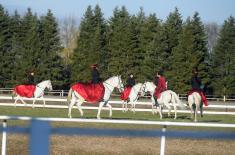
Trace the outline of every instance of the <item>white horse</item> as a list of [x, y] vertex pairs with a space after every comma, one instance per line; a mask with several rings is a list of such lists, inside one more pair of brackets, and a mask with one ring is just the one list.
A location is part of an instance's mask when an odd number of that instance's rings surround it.
[[[167, 91], [162, 92], [160, 97], [161, 98], [157, 99], [159, 106], [157, 106], [157, 109], [160, 115], [160, 119], [162, 119], [162, 110], [163, 106], [166, 106], [168, 109], [168, 117], [170, 116], [171, 110], [171, 104], [173, 105], [175, 113], [175, 115], [174, 119], [178, 118], [177, 117], [177, 103], [181, 108], [185, 108], [184, 103], [183, 105], [176, 93], [170, 90], [165, 90]], [[142, 95], [147, 92], [150, 92], [151, 96], [151, 98], [153, 105], [155, 105], [154, 94], [156, 86], [155, 85], [153, 82], [145, 82], [142, 87]], [[153, 113], [154, 115], [154, 111], [153, 109]]]
[[[45, 108], [45, 105], [44, 92], [47, 87], [50, 92], [52, 89], [52, 85], [50, 80], [46, 80], [44, 81], [43, 81], [40, 83], [36, 85], [36, 88], [34, 93], [32, 97], [33, 97], [33, 101], [32, 108], [34, 108], [34, 104], [37, 99], [40, 98], [43, 100], [44, 106]], [[14, 105], [16, 106], [17, 101], [20, 99], [25, 106], [26, 104], [27, 103], [23, 100], [22, 95], [21, 97], [18, 93], [17, 95], [17, 92], [13, 91], [13, 96], [16, 95]]]
[[136, 102], [138, 99], [140, 95], [139, 94], [141, 91], [142, 83], [138, 83], [134, 85], [131, 89], [131, 91], [128, 98], [129, 100], [128, 102], [123, 100], [122, 103], [123, 112], [125, 112], [129, 109], [127, 109], [127, 104], [130, 103], [131, 105], [131, 112], [132, 110], [135, 114], [135, 108]]
[[[111, 119], [112, 115], [112, 107], [108, 102], [110, 98], [112, 91], [113, 93], [114, 88], [118, 88], [120, 92], [123, 91], [123, 84], [121, 78], [121, 76], [115, 76], [113, 77], [112, 77], [103, 82], [103, 83], [105, 90], [104, 94], [103, 99], [100, 103], [99, 101], [99, 107], [97, 115], [97, 119], [100, 119], [100, 116], [101, 110], [104, 105], [108, 107], [109, 107], [109, 116]], [[68, 116], [70, 118], [72, 118], [71, 111], [73, 106], [77, 103], [77, 107], [80, 112], [80, 115], [83, 116], [83, 111], [81, 108], [82, 103], [86, 100], [82, 97], [82, 96], [75, 91], [74, 91], [70, 88], [68, 96], [68, 101], [69, 105]]]
[[[192, 94], [188, 96], [188, 102], [191, 112], [191, 119], [195, 118], [194, 119], [194, 121], [197, 122], [197, 115], [199, 108], [200, 110], [201, 118], [203, 115], [203, 106], [201, 97], [199, 93], [197, 92], [193, 92]], [[193, 115], [194, 112], [194, 117]]]

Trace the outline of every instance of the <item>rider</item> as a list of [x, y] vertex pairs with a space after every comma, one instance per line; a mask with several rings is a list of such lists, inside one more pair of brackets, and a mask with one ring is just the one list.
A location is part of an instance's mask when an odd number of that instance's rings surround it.
[[34, 76], [35, 74], [33, 70], [29, 72], [27, 78], [27, 85], [35, 85], [35, 80]]
[[133, 74], [130, 74], [127, 80], [126, 85], [124, 90], [121, 94], [120, 98], [123, 100], [128, 100], [132, 87], [135, 85], [135, 80]]
[[202, 102], [207, 106], [208, 105], [206, 97], [203, 91], [201, 80], [198, 76], [198, 69], [196, 68], [194, 69], [193, 70], [193, 76], [191, 80], [191, 85], [192, 87], [189, 93], [189, 95], [193, 93], [194, 92], [198, 92], [202, 98]]
[[133, 74], [130, 74], [128, 80], [127, 78], [127, 82], [126, 87], [133, 87], [135, 84], [135, 80]]
[[162, 72], [161, 70], [157, 72], [155, 76], [154, 83], [157, 87], [155, 89], [154, 98], [155, 102], [155, 106], [158, 106], [159, 104], [157, 101], [157, 99], [159, 99], [162, 92], [166, 90], [167, 90], [166, 81], [165, 77], [163, 75], [163, 70]]
[[92, 83], [95, 84], [99, 83], [101, 81], [100, 76], [98, 69], [98, 65], [97, 64], [93, 64], [92, 66], [91, 64], [92, 70]]

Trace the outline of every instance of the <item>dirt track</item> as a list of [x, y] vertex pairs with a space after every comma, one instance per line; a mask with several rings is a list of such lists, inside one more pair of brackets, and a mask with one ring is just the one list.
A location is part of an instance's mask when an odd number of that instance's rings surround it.
[[[62, 136], [51, 136], [51, 149], [50, 154], [53, 155], [108, 155], [112, 154], [113, 155], [154, 155], [159, 154], [160, 150], [160, 138], [146, 138], [114, 137], [98, 137], [72, 136], [68, 137]], [[187, 154], [196, 155], [230, 155], [234, 154], [235, 150], [235, 141], [209, 140], [200, 140], [178, 139], [166, 139], [166, 155], [189, 155]], [[8, 135], [8, 141], [7, 154], [12, 155], [24, 155], [29, 154], [28, 144], [28, 140], [27, 136], [23, 135]]]

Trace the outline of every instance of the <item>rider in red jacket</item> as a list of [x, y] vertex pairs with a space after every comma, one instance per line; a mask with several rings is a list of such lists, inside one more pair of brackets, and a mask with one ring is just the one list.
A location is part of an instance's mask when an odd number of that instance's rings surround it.
[[157, 98], [158, 99], [159, 99], [162, 92], [166, 90], [167, 90], [166, 81], [165, 77], [163, 76], [162, 71], [158, 71], [160, 72], [156, 72], [158, 73], [156, 74], [154, 82], [157, 87], [155, 89], [154, 97], [155, 101], [155, 105], [158, 106]]

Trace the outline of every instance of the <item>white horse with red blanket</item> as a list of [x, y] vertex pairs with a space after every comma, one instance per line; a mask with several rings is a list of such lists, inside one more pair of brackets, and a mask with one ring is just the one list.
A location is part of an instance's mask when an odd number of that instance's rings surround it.
[[201, 117], [203, 117], [203, 103], [206, 106], [208, 106], [207, 100], [205, 96], [202, 91], [192, 91], [194, 92], [190, 92], [188, 96], [188, 102], [191, 112], [191, 119], [195, 118], [194, 119], [194, 121], [197, 122], [197, 115], [199, 108], [200, 110]]
[[[180, 108], [185, 109], [185, 106], [180, 100], [176, 93], [170, 90], [165, 90], [167, 91], [162, 92], [160, 98], [156, 100], [159, 104], [159, 106], [157, 106], [157, 109], [160, 115], [160, 119], [162, 119], [162, 110], [163, 106], [166, 106], [168, 109], [168, 116], [170, 116], [171, 110], [171, 105], [173, 105], [175, 113], [175, 115], [174, 119], [178, 118], [177, 117], [177, 104], [178, 104]], [[153, 105], [155, 105], [154, 94], [156, 86], [153, 82], [145, 82], [142, 87], [141, 93], [142, 91], [142, 95], [143, 97], [144, 93], [149, 92], [151, 94], [151, 98]], [[153, 112], [154, 114], [154, 111]]]
[[13, 96], [16, 95], [14, 105], [16, 106], [17, 101], [20, 100], [26, 105], [26, 103], [23, 99], [23, 97], [29, 98], [33, 98], [33, 102], [32, 106], [34, 109], [34, 104], [37, 99], [40, 98], [43, 100], [44, 105], [45, 107], [45, 100], [43, 96], [44, 96], [44, 92], [46, 88], [50, 91], [52, 90], [52, 85], [50, 80], [46, 80], [36, 85], [18, 85], [15, 87], [14, 88], [13, 92]]
[[100, 119], [100, 116], [101, 110], [104, 105], [108, 107], [109, 107], [109, 117], [112, 117], [112, 107], [108, 102], [110, 98], [112, 91], [113, 93], [114, 88], [118, 88], [120, 92], [123, 91], [123, 84], [121, 78], [121, 76], [114, 76], [99, 84], [88, 84], [78, 83], [72, 86], [69, 91], [68, 98], [69, 109], [68, 110], [68, 117], [72, 118], [71, 112], [72, 108], [76, 103], [79, 111], [80, 111], [80, 115], [83, 116], [83, 111], [81, 107], [82, 103], [85, 101], [92, 103], [99, 103], [99, 107], [97, 115], [97, 119]]
[[[127, 109], [127, 104], [130, 103], [131, 105], [131, 112], [132, 110], [135, 114], [135, 106], [137, 101], [140, 96], [141, 91], [142, 83], [138, 83], [136, 84], [132, 87], [126, 88], [125, 89], [121, 96], [122, 102], [122, 106], [123, 112], [125, 112], [129, 109]], [[126, 94], [125, 92], [126, 90]]]

